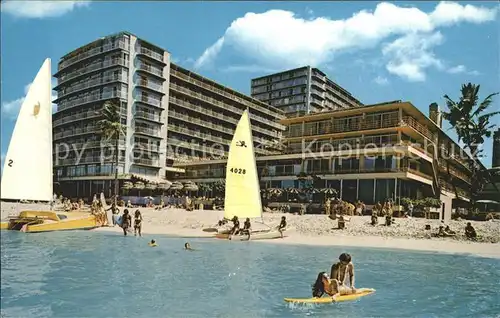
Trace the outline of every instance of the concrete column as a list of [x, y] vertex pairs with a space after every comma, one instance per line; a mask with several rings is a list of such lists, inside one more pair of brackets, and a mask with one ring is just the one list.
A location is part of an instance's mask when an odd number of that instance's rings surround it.
[[356, 184], [356, 200], [359, 200], [359, 179], [356, 179], [357, 183]]
[[124, 173], [129, 174], [132, 163], [134, 140], [134, 131], [135, 127], [134, 124], [135, 102], [135, 84], [134, 77], [136, 76], [137, 60], [136, 54], [137, 38], [134, 36], [130, 36], [129, 54], [128, 77], [127, 107], [127, 124], [125, 144], [125, 162]]
[[162, 98], [162, 108], [164, 109], [161, 113], [161, 120], [164, 124], [161, 128], [160, 132], [162, 139], [160, 143], [160, 151], [159, 158], [160, 164], [159, 177], [164, 178], [166, 177], [166, 163], [168, 140], [167, 141], [168, 133], [168, 121], [169, 99], [169, 91], [170, 67], [171, 57], [169, 52], [165, 51], [163, 54], [163, 59], [166, 64], [163, 70], [163, 77], [165, 80], [163, 83], [163, 91], [165, 94]]
[[340, 182], [340, 199], [342, 199], [343, 187], [343, 179], [341, 179]]
[[376, 201], [375, 203], [376, 195], [376, 179], [373, 179], [374, 184], [373, 185], [373, 201], [375, 205]]
[[444, 209], [442, 206], [440, 213], [440, 218], [446, 223], [450, 221], [451, 220], [452, 208], [452, 198], [448, 196], [441, 194], [440, 197], [440, 201], [441, 199], [443, 206], [444, 204]]

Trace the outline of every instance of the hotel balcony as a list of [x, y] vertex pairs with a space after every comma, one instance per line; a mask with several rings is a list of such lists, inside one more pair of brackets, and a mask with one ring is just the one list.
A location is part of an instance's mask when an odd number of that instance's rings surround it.
[[[266, 107], [258, 105], [257, 102], [251, 102], [245, 99], [241, 98], [237, 96], [233, 93], [227, 92], [218, 88], [213, 85], [206, 84], [181, 72], [175, 70], [171, 68], [170, 73], [178, 78], [204, 88], [210, 91], [226, 97], [230, 99], [246, 106], [250, 108], [266, 114], [275, 117], [277, 116], [276, 112], [272, 111]], [[284, 118], [284, 115], [277, 117], [278, 118]]]
[[[107, 148], [110, 147], [114, 148], [114, 143], [112, 144], [106, 143], [104, 144], [100, 141], [91, 141], [89, 142], [78, 142], [69, 144], [63, 143], [61, 144], [64, 145], [68, 145], [69, 148], [68, 151], [78, 150], [82, 150], [93, 149], [105, 147]], [[55, 154], [55, 152], [63, 153], [66, 151], [66, 147], [64, 147], [56, 143], [55, 142], [53, 150]], [[125, 149], [125, 142], [123, 141], [119, 141], [119, 148], [123, 149], [124, 147]]]
[[121, 66], [128, 67], [128, 63], [123, 59], [114, 59], [110, 60], [106, 60], [102, 62], [95, 63], [86, 67], [80, 68], [62, 75], [55, 76], [58, 78], [58, 83], [54, 90], [59, 90], [61, 85], [65, 84], [80, 77], [87, 75], [93, 72], [112, 67], [117, 66]]
[[178, 139], [169, 138], [167, 143], [168, 145], [166, 146], [170, 146], [170, 145], [183, 148], [196, 150], [201, 152], [203, 153], [207, 153], [218, 156], [227, 156], [227, 152], [219, 149], [213, 149], [210, 147], [205, 146], [207, 145], [200, 145], [197, 143], [191, 143], [187, 141], [178, 140]]
[[133, 148], [136, 152], [139, 151], [144, 152], [142, 151], [148, 152], [152, 152], [159, 153], [160, 151], [160, 147], [157, 145], [152, 143], [140, 142], [135, 142], [134, 144], [134, 148]]
[[163, 54], [158, 53], [153, 51], [149, 49], [144, 47], [140, 47], [136, 52], [138, 55], [142, 55], [148, 57], [152, 59], [156, 62], [159, 62], [163, 64], [164, 65], [166, 65], [165, 61], [164, 63], [164, 58]]
[[78, 98], [74, 99], [70, 101], [69, 100], [63, 101], [58, 104], [58, 112], [70, 109], [85, 104], [117, 98], [126, 99], [127, 95], [126, 91], [115, 91], [117, 92], [112, 92], [100, 94], [96, 94]]
[[140, 127], [136, 126], [135, 129], [135, 134], [140, 134], [153, 137], [156, 138], [162, 139], [161, 135], [160, 134], [160, 130], [156, 129], [149, 128], [145, 127]]
[[81, 112], [71, 115], [62, 117], [53, 121], [53, 127], [57, 127], [66, 124], [86, 119], [92, 119], [97, 118], [101, 116], [101, 113], [96, 110], [94, 111], [85, 111]]
[[[170, 88], [191, 97], [194, 97], [203, 102], [207, 102], [220, 108], [220, 109], [229, 110], [241, 117], [243, 111], [217, 100], [199, 93], [190, 90], [175, 84], [171, 83]], [[255, 130], [267, 135], [277, 135], [277, 132], [268, 129], [264, 129], [254, 124], [252, 127]], [[224, 120], [232, 122], [236, 125], [240, 119], [234, 117], [224, 116]], [[263, 122], [264, 119], [250, 114], [250, 118], [259, 121]], [[284, 127], [280, 124], [276, 124], [280, 127]], [[223, 117], [219, 114], [219, 118]], [[274, 127], [275, 125], [271, 125]]]
[[134, 119], [138, 119], [155, 123], [163, 125], [164, 123], [160, 115], [158, 115], [143, 111], [136, 111], [133, 116], [134, 116]]
[[158, 109], [164, 110], [162, 106], [162, 103], [160, 99], [158, 99], [141, 94], [140, 94], [136, 96], [135, 102], [141, 103]]
[[159, 159], [153, 159], [137, 158], [133, 158], [132, 162], [136, 165], [139, 165], [151, 167], [155, 167], [159, 168], [160, 167], [160, 163]]
[[142, 89], [146, 88], [154, 92], [154, 93], [158, 93], [162, 95], [166, 95], [165, 94], [163, 90], [163, 86], [146, 80], [138, 80], [135, 85]]
[[469, 183], [471, 182], [471, 179], [469, 175], [460, 171], [454, 167], [445, 160], [444, 159], [438, 159], [440, 171], [446, 174], [449, 174], [466, 182]]
[[91, 88], [95, 88], [101, 86], [116, 82], [121, 82], [127, 84], [128, 80], [126, 76], [122, 75], [116, 76], [104, 76], [96, 79], [86, 80], [85, 82], [67, 87], [62, 91], [59, 86], [58, 97], [53, 103], [58, 103], [58, 101], [77, 92], [83, 91]]
[[[229, 147], [230, 143], [231, 143], [231, 139], [227, 139], [211, 135], [212, 134], [202, 133], [198, 131], [192, 130], [186, 127], [182, 127], [175, 125], [169, 125], [168, 127], [169, 131], [173, 131], [174, 132], [183, 134], [187, 136], [194, 136], [199, 138], [203, 140], [209, 140]], [[256, 147], [255, 152], [257, 153], [266, 155], [267, 154], [272, 154], [276, 153], [265, 149], [257, 148]], [[254, 143], [265, 144], [269, 141], [262, 138], [254, 137]]]
[[67, 59], [63, 60], [58, 66], [58, 72], [69, 66], [85, 60], [92, 57], [95, 57], [101, 54], [110, 52], [118, 49], [125, 50], [129, 50], [124, 41], [119, 41], [113, 44], [102, 45], [84, 52], [80, 53], [77, 55]]
[[137, 67], [137, 71], [141, 71], [154, 76], [164, 81], [166, 80], [163, 76], [163, 70], [159, 68], [157, 68], [143, 64], [141, 64]]
[[[103, 156], [91, 156], [87, 157], [83, 157], [79, 160], [76, 158], [54, 160], [54, 165], [57, 166], [69, 166], [85, 164], [90, 164], [105, 163], [103, 162], [110, 163], [114, 163], [116, 159], [112, 158], [107, 158]], [[126, 160], [123, 158], [119, 158], [119, 162], [123, 163]]]
[[53, 134], [54, 141], [57, 140], [65, 138], [73, 137], [78, 135], [89, 134], [97, 134], [100, 132], [100, 128], [94, 125], [93, 125], [82, 128], [77, 128], [70, 130], [62, 132], [58, 132]]

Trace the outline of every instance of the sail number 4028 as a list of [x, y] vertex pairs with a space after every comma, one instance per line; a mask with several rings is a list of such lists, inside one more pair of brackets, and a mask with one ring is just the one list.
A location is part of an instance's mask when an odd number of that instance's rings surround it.
[[232, 168], [231, 167], [230, 172], [238, 174], [245, 174], [246, 172], [246, 170], [245, 169], [237, 168]]

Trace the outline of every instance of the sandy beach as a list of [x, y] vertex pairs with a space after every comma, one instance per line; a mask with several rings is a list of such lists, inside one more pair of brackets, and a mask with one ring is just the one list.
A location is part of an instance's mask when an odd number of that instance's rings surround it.
[[[289, 244], [381, 248], [400, 249], [448, 253], [470, 254], [485, 257], [500, 258], [500, 222], [491, 221], [483, 222], [471, 221], [480, 238], [480, 242], [473, 242], [466, 240], [463, 234], [466, 220], [453, 220], [448, 224], [452, 230], [457, 232], [456, 237], [444, 238], [431, 237], [431, 233], [436, 233], [440, 224], [440, 220], [429, 220], [416, 218], [410, 219], [397, 218], [393, 226], [387, 227], [382, 225], [376, 226], [370, 225], [370, 216], [354, 216], [346, 225], [346, 229], [342, 230], [333, 229], [338, 225], [336, 221], [330, 220], [326, 215], [297, 215], [278, 213], [264, 213], [264, 224], [277, 226], [282, 215], [287, 217], [288, 224], [293, 230], [286, 232], [287, 237], [281, 239], [254, 241], [259, 243]], [[140, 208], [143, 218], [143, 234], [147, 236], [158, 234], [186, 237], [210, 238], [213, 234], [201, 231], [203, 228], [212, 227], [223, 217], [223, 211], [197, 210], [189, 212], [182, 209], [165, 209], [158, 211], [151, 208]], [[20, 209], [30, 209], [39, 210], [44, 207], [32, 204], [15, 206], [2, 202], [2, 219]], [[121, 227], [103, 227], [93, 231], [107, 231], [121, 233]], [[425, 224], [431, 225], [432, 231], [425, 230]], [[383, 223], [383, 218], [379, 218], [379, 223]]]

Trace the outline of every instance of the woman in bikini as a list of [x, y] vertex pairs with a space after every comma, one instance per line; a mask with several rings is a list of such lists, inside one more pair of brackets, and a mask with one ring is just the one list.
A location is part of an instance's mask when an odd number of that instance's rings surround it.
[[122, 221], [121, 226], [123, 230], [125, 237], [127, 234], [127, 232], [130, 227], [132, 223], [131, 217], [128, 210], [126, 208], [122, 217]]
[[134, 234], [136, 237], [138, 232], [141, 238], [142, 236], [141, 230], [142, 226], [142, 216], [139, 210], [137, 210], [135, 211], [134, 220]]

